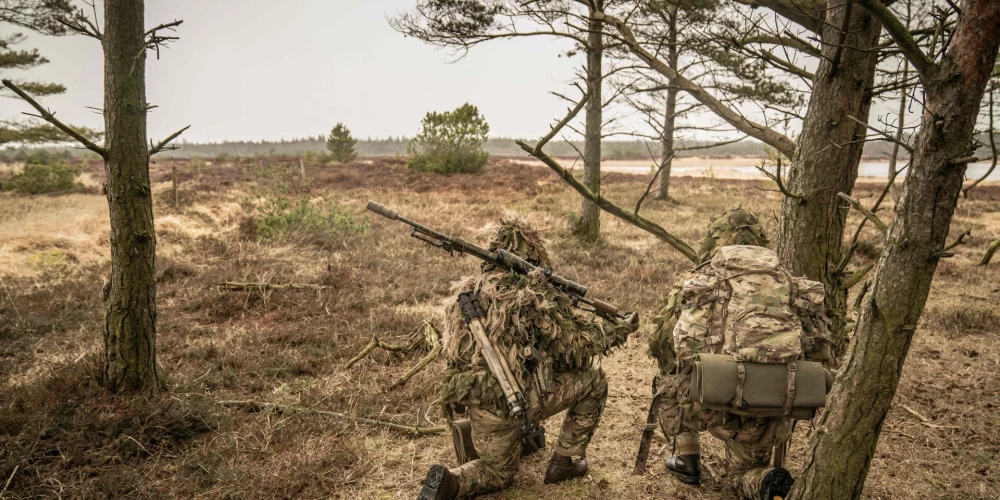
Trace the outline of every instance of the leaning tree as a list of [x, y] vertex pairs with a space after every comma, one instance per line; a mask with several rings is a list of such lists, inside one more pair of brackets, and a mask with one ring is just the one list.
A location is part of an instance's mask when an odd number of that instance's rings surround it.
[[959, 5], [949, 2], [957, 16], [957, 23], [942, 51], [926, 53], [899, 19], [879, 0], [858, 0], [858, 5], [875, 17], [908, 60], [924, 90], [920, 129], [914, 143], [913, 158], [868, 291], [864, 298], [852, 346], [831, 393], [807, 457], [805, 470], [791, 493], [791, 499], [829, 499], [860, 498], [881, 429], [890, 408], [915, 331], [926, 302], [938, 262], [946, 255], [947, 237], [969, 162], [975, 161], [973, 135], [980, 105], [1000, 48], [1000, 3], [993, 0], [965, 0]]
[[172, 147], [168, 144], [188, 127], [174, 133], [158, 144], [147, 143], [146, 126], [150, 104], [146, 101], [145, 80], [145, 60], [151, 52], [158, 54], [164, 44], [177, 38], [162, 33], [179, 25], [181, 21], [168, 22], [147, 30], [144, 26], [144, 0], [104, 0], [104, 28], [98, 24], [95, 5], [92, 18], [81, 11], [71, 18], [61, 20], [69, 29], [97, 40], [102, 44], [104, 56], [104, 146], [99, 145], [60, 121], [28, 93], [9, 80], [3, 80], [3, 84], [36, 109], [40, 117], [103, 158], [107, 177], [105, 188], [110, 210], [111, 274], [104, 288], [105, 318], [103, 341], [101, 383], [107, 390], [114, 392], [158, 389], [161, 385], [160, 371], [156, 359], [156, 292], [154, 273], [156, 243], [149, 172], [150, 156]]

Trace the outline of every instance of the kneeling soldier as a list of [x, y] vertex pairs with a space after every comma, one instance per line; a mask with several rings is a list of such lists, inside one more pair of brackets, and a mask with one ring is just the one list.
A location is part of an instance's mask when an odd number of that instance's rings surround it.
[[[650, 342], [650, 353], [659, 361], [660, 371], [654, 385], [657, 419], [664, 434], [674, 439], [674, 454], [666, 459], [666, 470], [686, 484], [700, 484], [700, 445], [698, 433], [706, 430], [726, 444], [726, 474], [731, 486], [745, 499], [770, 499], [786, 496], [794, 480], [786, 469], [769, 466], [773, 448], [789, 440], [794, 418], [810, 418], [822, 403], [829, 380], [823, 381], [826, 372], [819, 364], [805, 365], [803, 360], [830, 360], [829, 332], [822, 312], [824, 293], [822, 284], [789, 275], [780, 265], [775, 254], [764, 247], [769, 243], [754, 215], [736, 208], [712, 222], [700, 248], [701, 265], [681, 276], [668, 295], [661, 313], [652, 321], [656, 326]], [[731, 367], [734, 393], [710, 404], [706, 392], [719, 392], [718, 386], [691, 388], [696, 370], [702, 379], [707, 379], [711, 368], [716, 376]], [[743, 390], [752, 386], [756, 396], [762, 391], [752, 378], [763, 370], [773, 374], [775, 369], [784, 371], [779, 375], [780, 387], [773, 383], [763, 390], [778, 407], [751, 407], [756, 400]], [[815, 383], [805, 389], [804, 374], [795, 375], [808, 367]], [[814, 396], [810, 408], [793, 408], [809, 395]], [[705, 358], [700, 371], [695, 368], [700, 356]]]
[[[634, 312], [624, 320], [594, 318], [574, 308], [572, 299], [550, 284], [542, 274], [520, 275], [484, 263], [481, 274], [461, 280], [456, 287], [464, 304], [452, 303], [446, 311], [445, 353], [448, 363], [442, 390], [442, 403], [451, 408], [465, 408], [471, 430], [470, 460], [453, 470], [436, 464], [428, 471], [418, 500], [439, 500], [473, 496], [511, 486], [526, 445], [529, 452], [545, 445], [536, 423], [568, 409], [544, 481], [549, 484], [583, 476], [587, 473], [586, 449], [599, 422], [608, 392], [605, 374], [595, 362], [596, 358], [625, 343], [629, 334], [637, 328], [638, 318]], [[517, 219], [502, 219], [491, 241], [490, 250], [504, 249], [544, 269], [550, 264], [539, 232]], [[490, 344], [522, 395], [523, 416], [513, 408], [502, 384], [492, 373], [485, 353], [474, 337], [476, 330], [488, 337]], [[482, 318], [461, 309], [478, 298]]]

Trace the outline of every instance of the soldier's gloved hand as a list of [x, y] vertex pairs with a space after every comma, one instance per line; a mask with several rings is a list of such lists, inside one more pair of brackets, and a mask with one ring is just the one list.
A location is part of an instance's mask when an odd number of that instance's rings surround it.
[[637, 312], [630, 312], [626, 314], [624, 321], [630, 328], [632, 332], [636, 331], [639, 327], [639, 316]]

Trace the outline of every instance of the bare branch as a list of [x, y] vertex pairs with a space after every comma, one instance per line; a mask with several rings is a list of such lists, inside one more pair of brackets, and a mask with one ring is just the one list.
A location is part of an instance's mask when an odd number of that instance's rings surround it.
[[765, 168], [765, 161], [762, 160], [760, 166], [755, 166], [756, 169], [763, 173], [767, 177], [776, 183], [780, 193], [793, 199], [804, 200], [805, 196], [796, 194], [787, 189], [781, 178], [781, 158], [779, 157], [776, 164], [776, 170], [773, 174]]
[[597, 205], [603, 210], [617, 217], [622, 220], [648, 232], [679, 251], [692, 262], [698, 263], [697, 251], [689, 245], [657, 224], [641, 216], [633, 214], [600, 195], [592, 192], [556, 161], [540, 150], [536, 150], [522, 141], [515, 141], [525, 152], [537, 159], [557, 173], [562, 179], [584, 197]]
[[786, 136], [764, 125], [751, 121], [710, 94], [702, 87], [681, 75], [674, 69], [643, 48], [636, 39], [631, 30], [623, 21], [613, 16], [596, 11], [593, 16], [615, 27], [630, 50], [652, 68], [669, 79], [671, 83], [686, 92], [713, 111], [717, 115], [737, 129], [773, 147], [789, 158], [795, 155], [796, 145], [794, 141]]
[[589, 100], [591, 95], [588, 91], [574, 107], [570, 110], [566, 116], [551, 129], [549, 133], [542, 137], [535, 146], [535, 150], [540, 150], [546, 144], [580, 112]]
[[[835, 271], [835, 274], [842, 274], [851, 260], [858, 247], [857, 243], [862, 230], [869, 220], [866, 216], [858, 225], [850, 242], [848, 251], [843, 256]], [[896, 178], [903, 169], [907, 168], [909, 164], [900, 169], [894, 169], [888, 179], [885, 187], [871, 209], [872, 213], [877, 212], [893, 186]]]
[[971, 229], [968, 229], [960, 234], [953, 243], [949, 244], [933, 254], [933, 258], [946, 258], [953, 257], [955, 254], [951, 250], [958, 246], [966, 243], [966, 238], [971, 237]]
[[183, 20], [175, 20], [168, 23], [164, 23], [157, 26], [146, 31], [144, 35], [148, 37], [148, 36], [155, 35], [157, 31], [167, 29], [173, 30], [178, 26], [183, 23]]
[[84, 12], [82, 8], [73, 16], [71, 20], [57, 19], [59, 23], [65, 26], [72, 31], [98, 40], [103, 43], [103, 34], [100, 30], [97, 21], [98, 18], [96, 8], [96, 2], [83, 2], [92, 8], [94, 16], [93, 22]]
[[989, 127], [987, 132], [992, 156], [992, 161], [990, 166], [984, 174], [973, 182], [968, 186], [963, 188], [963, 196], [967, 198], [970, 190], [974, 188], [990, 176], [995, 169], [998, 161], [998, 148], [995, 137], [996, 133], [994, 125], [994, 94], [996, 90], [996, 82], [989, 93], [988, 109]]
[[876, 262], [871, 262], [861, 268], [855, 271], [851, 276], [843, 282], [842, 288], [845, 290], [849, 290], [861, 282], [864, 278], [875, 266]]
[[103, 158], [107, 156], [107, 151], [94, 143], [75, 130], [55, 118], [53, 113], [50, 112], [39, 103], [9, 80], [3, 78], [2, 83], [39, 112], [38, 117], [46, 121], [79, 142], [88, 149], [98, 154]]
[[823, 14], [826, 5], [823, 0], [734, 0], [735, 2], [755, 8], [763, 6], [811, 31], [819, 33], [824, 23]]
[[878, 20], [886, 31], [895, 41], [906, 58], [912, 64], [924, 85], [928, 84], [930, 73], [937, 67], [928, 55], [924, 53], [910, 32], [900, 21], [891, 10], [878, 0], [858, 0], [860, 4]]
[[848, 195], [842, 192], [836, 194], [841, 198], [848, 202], [851, 206], [853, 208], [861, 213], [877, 227], [883, 235], [887, 235], [887, 225], [878, 218], [874, 213], [863, 206], [859, 200], [852, 198]]
[[885, 140], [894, 143], [903, 148], [912, 155], [913, 151], [912, 147], [904, 142], [895, 138], [887, 133], [876, 128], [864, 122], [863, 122], [852, 116], [848, 116], [848, 118], [856, 122], [875, 132]]
[[151, 145], [149, 156], [152, 156], [166, 149], [176, 149], [176, 147], [167, 148], [168, 144], [179, 136], [190, 127], [190, 124], [172, 134], [162, 141], [156, 145], [152, 145], [152, 140]]

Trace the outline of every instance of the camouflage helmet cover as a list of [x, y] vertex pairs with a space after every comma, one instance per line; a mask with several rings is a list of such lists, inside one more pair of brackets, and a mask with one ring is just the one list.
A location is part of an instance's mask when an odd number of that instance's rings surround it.
[[540, 231], [525, 221], [514, 216], [502, 217], [491, 238], [489, 248], [492, 252], [501, 249], [506, 250], [520, 257], [537, 266], [544, 267], [550, 267], [550, 260], [544, 245], [544, 239]]
[[707, 234], [702, 240], [699, 250], [699, 262], [705, 262], [712, 258], [718, 248], [729, 245], [750, 245], [767, 247], [770, 243], [766, 236], [755, 215], [739, 207], [730, 210], [721, 216], [715, 219], [709, 224]]

